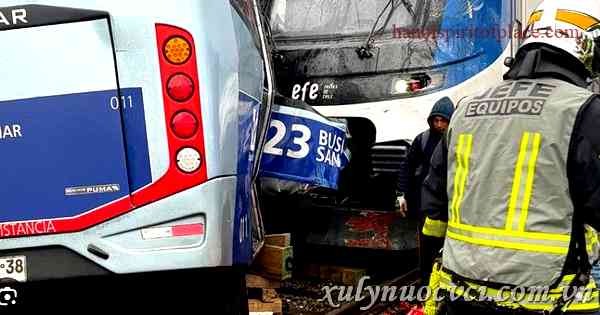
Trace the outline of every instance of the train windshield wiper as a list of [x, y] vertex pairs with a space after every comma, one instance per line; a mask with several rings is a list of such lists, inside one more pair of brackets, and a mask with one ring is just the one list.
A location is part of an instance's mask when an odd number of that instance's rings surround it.
[[[366, 40], [364, 45], [357, 49], [357, 52], [360, 58], [371, 58], [373, 55], [371, 51], [373, 47], [373, 42], [375, 37], [383, 34], [385, 29], [387, 25], [391, 19], [396, 9], [401, 5], [408, 11], [414, 21], [415, 15], [412, 4], [407, 0], [389, 0], [388, 2], [381, 11], [373, 25], [369, 35]], [[389, 9], [389, 13], [387, 15], [383, 24], [380, 28], [376, 30], [376, 28], [385, 12]]]

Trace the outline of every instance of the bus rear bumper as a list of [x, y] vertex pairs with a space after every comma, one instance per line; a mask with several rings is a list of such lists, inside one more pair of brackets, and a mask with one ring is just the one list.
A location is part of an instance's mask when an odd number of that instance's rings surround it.
[[211, 180], [203, 184], [134, 210], [128, 213], [80, 232], [4, 239], [0, 243], [0, 258], [12, 256], [25, 256], [27, 282], [41, 280], [68, 278], [95, 275], [135, 273], [145, 272], [232, 266], [233, 248], [233, 221], [236, 205], [237, 177], [231, 176]]

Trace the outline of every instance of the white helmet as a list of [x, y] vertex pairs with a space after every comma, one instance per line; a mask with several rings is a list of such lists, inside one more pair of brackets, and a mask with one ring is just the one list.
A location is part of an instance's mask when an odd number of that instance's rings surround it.
[[544, 0], [536, 9], [529, 18], [528, 27], [525, 34], [526, 39], [522, 47], [535, 43], [544, 43], [562, 49], [582, 62], [592, 74], [598, 73], [600, 69], [600, 26], [600, 1], [594, 0]]

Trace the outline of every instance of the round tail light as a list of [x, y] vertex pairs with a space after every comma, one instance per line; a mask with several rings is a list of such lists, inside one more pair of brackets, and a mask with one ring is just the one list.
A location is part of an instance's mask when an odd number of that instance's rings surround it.
[[184, 63], [190, 59], [191, 53], [191, 45], [184, 37], [176, 36], [169, 39], [165, 44], [163, 53], [165, 57], [170, 63], [178, 65]]
[[202, 162], [200, 153], [194, 148], [186, 147], [188, 148], [184, 148], [178, 152], [176, 157], [177, 163], [178, 168], [182, 171], [186, 173], [191, 173], [198, 170], [200, 167]]
[[194, 92], [194, 85], [192, 80], [189, 76], [179, 73], [174, 75], [168, 80], [167, 85], [167, 92], [170, 97], [175, 100], [179, 102], [184, 102], [190, 99]]
[[198, 121], [195, 116], [191, 112], [183, 111], [176, 114], [173, 118], [171, 122], [171, 127], [176, 136], [185, 139], [192, 137], [196, 132], [198, 128]]

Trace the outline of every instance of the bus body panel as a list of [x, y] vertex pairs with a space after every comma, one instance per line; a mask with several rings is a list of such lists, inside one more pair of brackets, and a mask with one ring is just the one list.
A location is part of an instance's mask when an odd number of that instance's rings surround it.
[[[129, 198], [129, 182], [124, 149], [123, 126], [119, 112], [110, 107], [111, 100], [117, 100], [117, 79], [109, 25], [105, 18], [90, 21], [11, 30], [0, 32], [0, 40], [5, 43], [19, 43], [14, 45], [6, 45], [2, 52], [2, 68], [10, 71], [3, 81], [0, 106], [1, 143], [3, 162], [0, 170], [6, 182], [0, 189], [2, 197], [0, 223], [20, 221], [34, 221], [77, 216], [87, 211], [115, 201]], [[51, 223], [36, 223], [36, 233], [55, 230]], [[71, 46], [71, 41], [78, 41], [82, 46], [75, 51]], [[4, 233], [0, 232], [3, 237], [11, 236]]]
[[[243, 20], [237, 11], [231, 8], [239, 55], [237, 56], [239, 77], [238, 98], [239, 105], [233, 115], [237, 114], [237, 122], [228, 129], [237, 131], [238, 147], [236, 210], [233, 225], [233, 264], [248, 264], [252, 258], [251, 221], [252, 197], [252, 166], [255, 161], [256, 135], [258, 131], [258, 118], [262, 101], [263, 87], [260, 83], [264, 82], [264, 65], [257, 46], [257, 39], [248, 29], [245, 25], [251, 28], [257, 28], [252, 20]], [[249, 11], [251, 1], [242, 0], [243, 8]]]
[[[73, 0], [9, 0], [2, 3], [2, 7], [35, 4], [106, 11], [110, 15], [119, 83], [122, 92], [136, 93], [142, 100], [129, 117], [126, 107], [122, 109], [125, 124], [136, 128], [124, 128], [128, 148], [136, 151], [138, 155], [130, 159], [129, 175], [134, 178], [132, 194], [159, 180], [167, 171], [173, 157], [169, 153], [159, 58], [160, 49], [157, 45], [157, 23], [173, 25], [189, 32], [194, 40], [198, 70], [200, 101], [205, 151], [202, 162], [207, 171], [207, 182], [134, 209], [97, 225], [72, 233], [4, 238], [0, 247], [0, 253], [36, 247], [61, 246], [68, 248], [112, 272], [121, 273], [248, 264], [252, 256], [250, 233], [251, 215], [256, 206], [251, 197], [253, 181], [251, 172], [254, 161], [253, 143], [263, 92], [263, 62], [251, 26], [244, 22], [240, 14], [251, 14], [252, 10], [240, 13], [229, 1], [212, 1], [180, 0], [168, 2], [161, 1]], [[197, 227], [201, 225], [202, 229], [189, 234], [185, 227]], [[176, 228], [183, 228], [188, 234], [174, 236]], [[109, 255], [108, 259], [101, 258], [91, 247]], [[32, 95], [48, 96], [33, 86]], [[60, 277], [49, 273], [32, 280]], [[74, 41], [72, 49], [76, 50], [78, 43]], [[1, 227], [15, 230], [15, 226]], [[252, 1], [240, 0], [249, 5]], [[7, 72], [17, 71], [8, 67]]]
[[[245, 62], [238, 55], [233, 12], [228, 1], [206, 1], [178, 0], [167, 3], [162, 1], [129, 1], [107, 0], [103, 1], [87, 0], [7, 0], [2, 3], [2, 7], [16, 6], [26, 4], [35, 4], [107, 11], [111, 17], [117, 60], [120, 87], [142, 87], [148, 132], [151, 171], [153, 181], [162, 176], [167, 170], [169, 163], [169, 155], [165, 136], [166, 128], [163, 107], [161, 83], [155, 25], [161, 23], [177, 26], [190, 32], [194, 38], [197, 52], [201, 99], [206, 151], [206, 162], [208, 166], [208, 178], [234, 174], [237, 170], [237, 144], [236, 133], [230, 127], [238, 123], [235, 115], [239, 102], [238, 63]], [[262, 87], [262, 82], [255, 82], [256, 85]]]
[[[114, 219], [80, 232], [6, 239], [0, 242], [0, 251], [51, 246], [60, 246], [70, 249], [112, 272], [123, 273], [222, 266], [232, 266], [231, 246], [233, 231], [233, 224], [223, 224], [232, 221], [235, 202], [236, 177], [224, 177], [207, 182], [202, 185], [140, 208]], [[184, 219], [194, 223], [205, 223], [205, 232], [201, 235], [172, 238], [143, 239], [140, 222], [144, 222], [144, 230], [164, 226], [171, 226]], [[90, 244], [109, 254], [109, 259], [104, 259], [87, 251]], [[27, 279], [32, 281], [58, 277], [48, 268], [42, 279]]]

